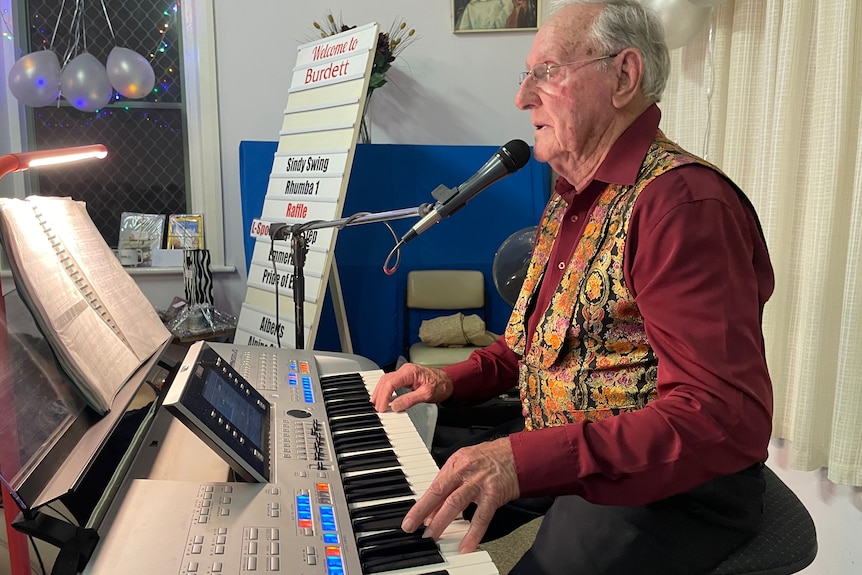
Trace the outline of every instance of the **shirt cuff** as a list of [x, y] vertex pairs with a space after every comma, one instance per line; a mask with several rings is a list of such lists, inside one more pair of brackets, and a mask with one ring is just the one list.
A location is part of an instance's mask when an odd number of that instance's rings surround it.
[[509, 436], [519, 484], [520, 497], [534, 497], [576, 492], [577, 472], [573, 463], [575, 461], [573, 444], [568, 438], [567, 425], [545, 429], [515, 433]]
[[471, 399], [469, 392], [470, 386], [458, 384], [465, 381], [476, 380], [481, 377], [481, 369], [479, 365], [469, 360], [447, 366], [441, 369], [453, 380], [453, 392], [449, 399], [442, 403], [448, 405], [463, 403]]

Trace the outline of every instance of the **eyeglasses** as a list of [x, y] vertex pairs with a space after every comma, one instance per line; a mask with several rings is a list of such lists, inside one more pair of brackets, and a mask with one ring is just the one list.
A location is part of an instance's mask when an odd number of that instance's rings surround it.
[[616, 57], [618, 53], [560, 64], [549, 64], [545, 62], [536, 64], [529, 69], [522, 71], [519, 78], [519, 87], [528, 77], [532, 77], [535, 82], [540, 82], [549, 81], [551, 74], [551, 70], [556, 68], [573, 65], [599, 61]]

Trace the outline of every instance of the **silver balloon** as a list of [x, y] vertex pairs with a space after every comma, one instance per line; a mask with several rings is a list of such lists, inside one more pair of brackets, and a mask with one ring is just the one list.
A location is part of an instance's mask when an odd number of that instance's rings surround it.
[[136, 52], [127, 48], [114, 47], [108, 57], [106, 67], [109, 80], [114, 89], [119, 93], [129, 98], [136, 99], [145, 98], [152, 90], [155, 83], [155, 74], [148, 60]]
[[502, 242], [495, 255], [492, 266], [492, 274], [495, 286], [501, 297], [510, 305], [514, 306], [525, 278], [532, 252], [537, 226], [532, 226], [515, 232]]
[[74, 107], [79, 110], [90, 112], [98, 110], [110, 102], [113, 92], [106, 70], [96, 57], [88, 53], [82, 53], [69, 62], [62, 72], [60, 82], [63, 97]]
[[58, 99], [60, 90], [59, 86], [61, 73], [59, 61], [55, 53], [49, 50], [43, 50], [24, 55], [14, 63], [9, 74], [8, 81], [10, 90], [15, 98], [25, 105], [33, 107], [45, 106], [54, 103]]
[[706, 26], [711, 13], [711, 8], [696, 5], [689, 0], [642, 0], [642, 4], [651, 8], [657, 13], [664, 27], [668, 49], [672, 50], [686, 45], [696, 37]]

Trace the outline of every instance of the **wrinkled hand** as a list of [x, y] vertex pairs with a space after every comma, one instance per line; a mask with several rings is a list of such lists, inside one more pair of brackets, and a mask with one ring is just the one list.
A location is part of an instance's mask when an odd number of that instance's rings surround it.
[[[408, 363], [401, 366], [397, 371], [384, 374], [378, 382], [371, 396], [371, 401], [377, 412], [385, 412], [390, 406], [393, 411], [400, 412], [420, 402], [433, 403], [438, 403], [450, 397], [453, 389], [453, 382], [445, 372], [439, 369], [423, 367], [415, 364]], [[408, 388], [414, 390], [392, 399], [393, 393], [400, 388]]]
[[459, 553], [468, 553], [475, 550], [487, 530], [496, 510], [506, 503], [519, 497], [520, 493], [511, 446], [509, 438], [502, 438], [460, 449], [449, 458], [425, 493], [410, 510], [402, 523], [402, 530], [413, 533], [423, 523], [426, 528], [423, 535], [437, 540], [449, 524], [458, 517], [471, 502], [476, 503], [477, 508], [471, 520], [471, 524], [459, 547]]

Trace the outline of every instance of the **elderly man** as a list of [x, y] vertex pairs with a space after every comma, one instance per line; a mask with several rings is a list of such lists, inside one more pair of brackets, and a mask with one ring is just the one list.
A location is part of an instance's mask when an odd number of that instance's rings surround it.
[[[448, 459], [431, 486], [405, 517], [402, 528], [435, 537], [471, 503], [476, 509], [460, 550], [469, 552], [482, 540], [498, 509], [522, 498], [554, 496], [533, 545], [514, 569], [514, 574], [705, 574], [758, 529], [763, 489], [762, 467], [771, 431], [772, 390], [765, 359], [761, 325], [762, 310], [773, 289], [772, 268], [755, 212], [743, 193], [718, 169], [669, 141], [659, 129], [658, 106], [670, 64], [658, 17], [635, 0], [613, 0], [605, 2], [565, 1], [536, 33], [515, 103], [528, 112], [535, 127], [535, 158], [549, 163], [559, 176], [539, 227], [531, 263], [504, 335], [489, 347], [442, 371], [408, 364], [381, 380], [372, 398], [377, 410], [403, 410], [418, 402], [466, 402], [484, 399], [519, 384], [526, 429], [459, 450]], [[403, 386], [412, 390], [392, 400], [392, 393]]]

